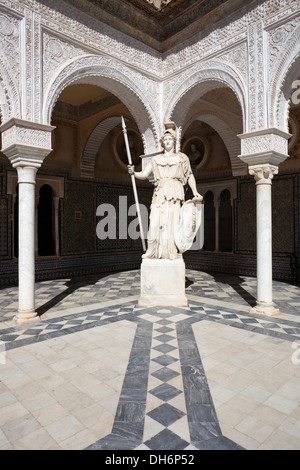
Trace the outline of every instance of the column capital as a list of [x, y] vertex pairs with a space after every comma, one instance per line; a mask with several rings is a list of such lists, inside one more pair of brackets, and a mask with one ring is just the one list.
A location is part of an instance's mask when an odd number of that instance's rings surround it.
[[274, 175], [278, 173], [278, 168], [279, 167], [266, 164], [267, 165], [253, 166], [249, 166], [249, 174], [254, 176], [257, 185], [263, 184], [267, 184], [271, 185]]
[[10, 160], [13, 166], [13, 167], [28, 166], [39, 168], [41, 165], [45, 157], [52, 151], [51, 142], [51, 135], [52, 131], [55, 127], [29, 121], [13, 118], [0, 126], [0, 130], [2, 137], [2, 151]]
[[25, 166], [21, 165], [16, 167], [17, 168], [18, 178], [18, 183], [36, 184], [36, 175], [38, 168], [39, 167], [33, 166], [28, 166], [30, 165]]

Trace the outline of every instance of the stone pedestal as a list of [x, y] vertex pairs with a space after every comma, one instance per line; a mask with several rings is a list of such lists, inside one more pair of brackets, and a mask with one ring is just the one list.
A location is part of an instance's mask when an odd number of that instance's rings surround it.
[[187, 305], [187, 299], [185, 293], [185, 264], [182, 258], [179, 258], [174, 260], [164, 259], [143, 259], [141, 266], [141, 294], [139, 300], [139, 305], [144, 307], [159, 306], [183, 306]]

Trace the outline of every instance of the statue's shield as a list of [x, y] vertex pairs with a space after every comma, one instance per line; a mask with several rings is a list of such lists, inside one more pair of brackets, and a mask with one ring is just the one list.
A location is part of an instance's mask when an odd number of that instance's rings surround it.
[[177, 231], [175, 235], [175, 242], [180, 254], [190, 249], [194, 245], [194, 249], [198, 250], [202, 248], [204, 243], [204, 204], [202, 204], [200, 199], [195, 198], [187, 201], [181, 206], [180, 222]]

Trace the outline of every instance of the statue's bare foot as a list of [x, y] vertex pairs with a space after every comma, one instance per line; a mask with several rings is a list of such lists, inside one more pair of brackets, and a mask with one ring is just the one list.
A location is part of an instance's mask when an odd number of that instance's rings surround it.
[[149, 259], [154, 258], [150, 255], [146, 255], [148, 254], [146, 253], [142, 255], [142, 258], [145, 259]]

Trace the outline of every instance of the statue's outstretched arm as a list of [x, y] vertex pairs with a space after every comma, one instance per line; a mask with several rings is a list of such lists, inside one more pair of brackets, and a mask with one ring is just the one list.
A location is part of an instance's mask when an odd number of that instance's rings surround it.
[[148, 164], [143, 171], [139, 172], [135, 172], [134, 169], [134, 165], [128, 165], [128, 171], [130, 175], [134, 175], [136, 179], [145, 180], [149, 177], [152, 172], [152, 168], [150, 163], [148, 163]]

